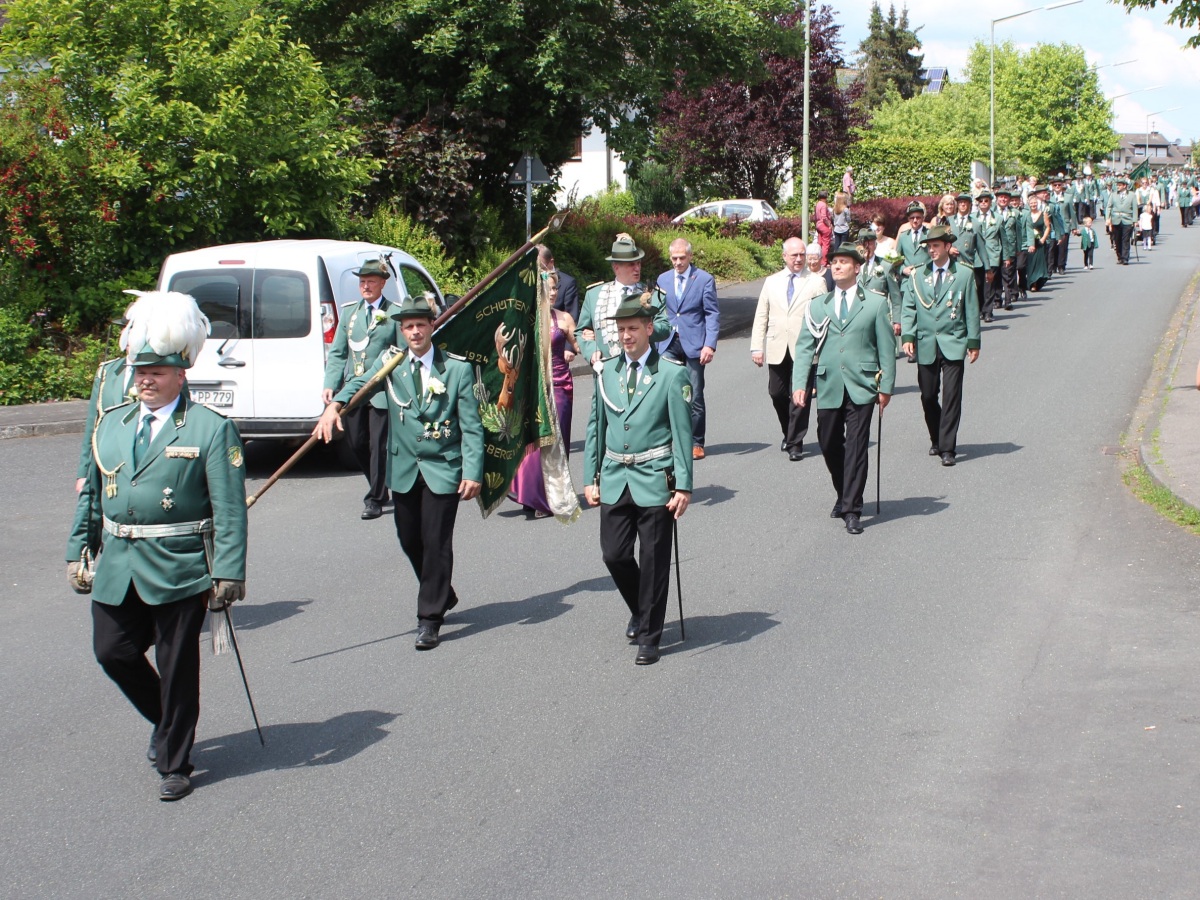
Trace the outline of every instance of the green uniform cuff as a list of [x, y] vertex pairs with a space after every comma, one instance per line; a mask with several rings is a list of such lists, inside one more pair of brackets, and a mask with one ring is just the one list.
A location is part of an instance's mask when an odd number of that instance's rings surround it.
[[910, 334], [904, 334], [902, 333], [900, 337], [902, 343], [915, 343], [915, 336]]
[[980, 339], [976, 338], [977, 339], [967, 339], [967, 350], [979, 350], [981, 345]]

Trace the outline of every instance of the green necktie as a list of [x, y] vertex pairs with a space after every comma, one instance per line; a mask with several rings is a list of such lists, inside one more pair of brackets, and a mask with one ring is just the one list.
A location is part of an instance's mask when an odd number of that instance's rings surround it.
[[415, 399], [420, 402], [423, 390], [423, 366], [419, 359], [414, 359], [412, 369]]
[[136, 470], [140, 463], [151, 442], [151, 424], [154, 418], [154, 413], [146, 413], [143, 418], [141, 426], [138, 431], [135, 442], [133, 456], [133, 465]]
[[627, 390], [629, 399], [633, 398], [635, 394], [638, 378], [639, 363], [633, 360], [630, 365], [630, 370]]
[[845, 323], [848, 313], [847, 291], [842, 289], [839, 307], [839, 321]]

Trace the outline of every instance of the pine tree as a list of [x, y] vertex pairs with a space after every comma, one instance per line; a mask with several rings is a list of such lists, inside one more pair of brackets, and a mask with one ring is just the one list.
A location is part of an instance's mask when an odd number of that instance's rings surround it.
[[868, 25], [868, 36], [859, 45], [860, 65], [864, 87], [862, 101], [868, 110], [878, 108], [885, 100], [890, 86], [905, 100], [922, 91], [923, 82], [923, 56], [911, 53], [922, 46], [916, 32], [911, 28], [905, 6], [898, 18], [894, 5], [890, 6], [888, 15], [885, 20], [877, 1], [870, 10]]

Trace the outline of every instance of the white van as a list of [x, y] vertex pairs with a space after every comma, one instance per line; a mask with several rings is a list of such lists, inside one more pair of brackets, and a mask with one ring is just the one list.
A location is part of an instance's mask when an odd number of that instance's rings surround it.
[[218, 246], [170, 255], [163, 263], [157, 288], [191, 294], [211, 323], [211, 333], [188, 377], [192, 399], [221, 410], [236, 422], [244, 439], [308, 437], [323, 409], [321, 397], [326, 357], [337, 327], [342, 305], [359, 299], [358, 277], [353, 274], [367, 259], [387, 259], [393, 273], [383, 293], [392, 302], [431, 290], [444, 307], [441, 292], [428, 272], [410, 255], [398, 249], [368, 243], [327, 240], [281, 240]]

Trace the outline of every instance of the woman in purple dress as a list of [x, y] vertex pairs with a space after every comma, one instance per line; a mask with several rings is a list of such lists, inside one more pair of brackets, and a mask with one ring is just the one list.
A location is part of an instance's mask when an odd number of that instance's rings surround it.
[[[558, 292], [558, 277], [556, 272], [546, 275], [551, 317], [551, 370], [554, 398], [565, 452], [569, 454], [573, 397], [573, 381], [569, 364], [580, 350], [574, 336], [575, 322], [568, 313], [553, 308]], [[541, 450], [531, 446], [511, 483], [510, 497], [521, 504], [527, 516], [533, 518], [546, 518], [552, 514], [547, 497], [541, 469]]]

